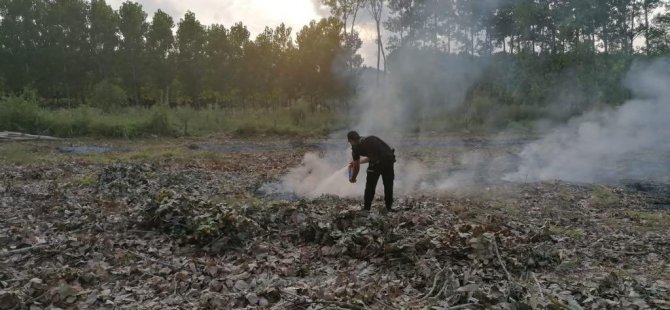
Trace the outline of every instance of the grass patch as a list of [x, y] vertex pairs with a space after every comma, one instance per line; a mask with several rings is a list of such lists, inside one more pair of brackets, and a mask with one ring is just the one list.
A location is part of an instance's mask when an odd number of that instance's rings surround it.
[[590, 200], [590, 204], [596, 207], [607, 208], [615, 207], [619, 205], [620, 200], [618, 196], [606, 187], [602, 186], [597, 186], [592, 190]]
[[628, 210], [624, 212], [625, 216], [629, 218], [633, 221], [641, 224], [645, 226], [650, 226], [654, 227], [663, 226], [668, 226], [670, 222], [670, 217], [665, 213], [660, 212], [646, 211]]
[[23, 142], [18, 142], [14, 143], [10, 142], [11, 143], [0, 143], [0, 162], [6, 164], [14, 164], [23, 165], [54, 160], [58, 159], [55, 157], [51, 156], [41, 148], [37, 146]]
[[516, 217], [521, 214], [521, 211], [519, 207], [512, 202], [497, 201], [493, 201], [490, 205], [492, 209], [498, 210], [509, 216], [514, 217]]
[[287, 108], [235, 110], [218, 108], [206, 108], [202, 109], [157, 107], [147, 108], [128, 107], [109, 110], [84, 106], [75, 108], [50, 110], [39, 106], [37, 99], [26, 97], [9, 97], [0, 99], [0, 131], [4, 130], [67, 137], [122, 138], [126, 139], [153, 136], [169, 137], [174, 136], [199, 136], [220, 133], [241, 136], [274, 135], [291, 136], [322, 136], [347, 123], [345, 117], [329, 111], [312, 111], [303, 102]]
[[98, 175], [95, 173], [87, 173], [89, 174], [82, 175], [75, 179], [74, 182], [76, 184], [83, 187], [89, 187], [93, 186], [97, 183], [98, 179]]

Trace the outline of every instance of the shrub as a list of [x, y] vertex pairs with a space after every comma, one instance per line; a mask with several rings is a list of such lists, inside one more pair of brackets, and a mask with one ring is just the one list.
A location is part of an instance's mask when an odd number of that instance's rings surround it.
[[290, 108], [289, 111], [293, 125], [298, 126], [300, 126], [304, 124], [306, 120], [309, 109], [307, 102], [301, 100]]
[[151, 115], [149, 119], [145, 123], [138, 125], [137, 131], [139, 134], [143, 133], [168, 136], [169, 135], [174, 135], [175, 131], [171, 125], [168, 116], [167, 112], [164, 110], [155, 110]]
[[128, 103], [128, 99], [125, 90], [117, 85], [106, 80], [103, 80], [95, 85], [92, 93], [91, 100], [93, 105], [100, 108], [104, 111], [108, 112], [117, 108], [126, 106]]
[[27, 99], [20, 97], [8, 97], [6, 98], [0, 99], [0, 130], [17, 131], [35, 133], [41, 130], [40, 126], [43, 122], [40, 116], [40, 109], [35, 100]]

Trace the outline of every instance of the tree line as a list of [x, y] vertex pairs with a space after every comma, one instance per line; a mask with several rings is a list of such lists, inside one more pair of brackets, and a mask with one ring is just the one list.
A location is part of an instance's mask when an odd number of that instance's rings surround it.
[[156, 104], [171, 105], [273, 108], [290, 105], [302, 99], [314, 106], [334, 107], [356, 92], [356, 77], [361, 73], [362, 59], [357, 53], [362, 43], [356, 27], [365, 16], [373, 21], [377, 47], [377, 76], [391, 70], [403, 51], [420, 51], [416, 55], [459, 57], [479, 59], [488, 64], [487, 72], [469, 91], [468, 99], [482, 94], [501, 104], [528, 104], [545, 101], [551, 95], [552, 87], [567, 75], [594, 101], [620, 102], [626, 95], [618, 80], [635, 58], [670, 54], [670, 15], [666, 0], [322, 0], [331, 10], [332, 16], [311, 22], [293, 35], [293, 29], [282, 24], [273, 28], [268, 27], [254, 38], [242, 22], [227, 27], [223, 25], [203, 25], [191, 11], [177, 20], [159, 9], [150, 19], [139, 3], [128, 1], [115, 10], [103, 0], [0, 0], [0, 94], [36, 93], [49, 107], [69, 107], [83, 104], [98, 105], [104, 108], [122, 105], [150, 106]]
[[[360, 21], [361, 11], [371, 17], [377, 36], [377, 74], [401, 72], [411, 63], [422, 65], [417, 59], [430, 59], [433, 63], [431, 70], [443, 63], [478, 64], [485, 66], [483, 73], [467, 90], [463, 115], [472, 115], [483, 123], [485, 118], [497, 118], [486, 114], [506, 114], [495, 121], [529, 119], [543, 117], [542, 113], [557, 114], [568, 117], [593, 105], [621, 103], [631, 95], [621, 85], [621, 79], [635, 60], [670, 55], [670, 1], [666, 0], [372, 0], [323, 0], [331, 9], [332, 14], [350, 26], [350, 32], [355, 32], [354, 24]], [[410, 102], [429, 101], [426, 105], [434, 106], [449, 95], [438, 91], [436, 96], [421, 94], [406, 100]], [[565, 98], [561, 113], [542, 111], [542, 105], [553, 104], [558, 96]], [[414, 81], [431, 80], [429, 74], [416, 70]], [[449, 72], [442, 72], [432, 78], [448, 76]], [[511, 112], [501, 113], [501, 109]]]
[[291, 28], [283, 24], [273, 28], [268, 27], [254, 38], [242, 22], [228, 28], [220, 24], [204, 25], [189, 11], [177, 21], [160, 9], [149, 20], [141, 4], [127, 0], [117, 11], [103, 0], [0, 0], [0, 94], [19, 94], [26, 91], [36, 92], [51, 107], [69, 107], [84, 104], [109, 106], [124, 105], [150, 106], [155, 104], [200, 106], [209, 105], [270, 108], [289, 105], [302, 98], [315, 105], [327, 103], [325, 99], [346, 94], [350, 87], [338, 77], [347, 74], [346, 70], [335, 72], [340, 67], [354, 69], [361, 65], [360, 57], [354, 53], [357, 48], [347, 44], [340, 21], [333, 17], [310, 22], [293, 37]]

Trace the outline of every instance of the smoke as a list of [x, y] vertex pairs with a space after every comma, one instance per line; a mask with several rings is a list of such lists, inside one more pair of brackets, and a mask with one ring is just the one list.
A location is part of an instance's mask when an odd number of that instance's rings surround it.
[[[467, 87], [476, 79], [478, 71], [466, 68], [470, 64], [452, 65], [456, 62], [444, 62], [442, 66], [429, 67], [419, 61], [414, 61], [416, 65], [398, 63], [378, 87], [370, 87], [370, 92], [362, 92], [353, 110], [360, 116], [353, 128], [365, 133], [373, 133], [383, 138], [398, 150], [399, 158], [396, 168], [396, 191], [398, 195], [426, 192], [448, 192], [479, 189], [488, 184], [502, 181], [527, 182], [558, 180], [577, 182], [621, 182], [632, 180], [667, 178], [670, 174], [670, 166], [666, 163], [670, 155], [670, 87], [670, 59], [634, 64], [624, 81], [625, 86], [631, 90], [632, 99], [617, 107], [601, 108], [570, 119], [566, 124], [558, 126], [543, 137], [533, 142], [495, 137], [486, 141], [468, 141], [455, 138], [428, 139], [417, 126], [431, 114], [449, 113], [462, 105]], [[347, 197], [361, 197], [364, 189], [364, 169], [358, 184], [347, 183], [345, 166], [352, 158], [345, 145], [344, 132], [334, 133], [336, 143], [323, 150], [323, 156], [313, 153], [306, 154], [302, 164], [285, 175], [274, 190], [282, 192], [291, 192], [303, 197], [316, 197], [325, 194]], [[439, 157], [432, 161], [415, 156], [416, 152], [430, 151], [434, 149], [449, 149], [449, 157]], [[457, 72], [461, 79], [447, 78], [448, 72]], [[424, 62], [433, 63], [434, 59], [424, 58]], [[511, 146], [518, 146], [515, 152]]]
[[670, 172], [669, 166], [662, 160], [670, 155], [670, 125], [668, 118], [670, 111], [670, 59], [664, 59], [646, 63], [639, 63], [634, 65], [625, 79], [625, 85], [632, 91], [633, 99], [616, 108], [594, 111], [572, 119], [566, 125], [555, 130], [540, 140], [525, 147], [520, 154], [521, 160], [519, 168], [513, 173], [506, 175], [504, 179], [512, 181], [528, 181], [559, 180], [582, 182], [617, 182], [629, 179], [648, 179], [668, 176]]
[[[411, 148], [404, 137], [420, 137], [424, 132], [424, 125], [430, 120], [434, 120], [436, 115], [446, 115], [462, 105], [465, 99], [467, 90], [476, 82], [485, 65], [470, 58], [414, 49], [401, 49], [390, 55], [388, 73], [382, 75], [377, 79], [376, 71], [370, 70], [364, 73], [358, 81], [360, 89], [350, 109], [352, 124], [349, 129], [358, 131], [363, 135], [376, 135], [388, 142], [396, 151], [398, 158], [395, 174], [396, 193], [401, 194], [410, 193], [417, 190], [431, 190], [438, 186], [445, 189], [454, 187], [456, 183], [450, 185], [445, 182], [437, 183], [441, 177], [435, 168], [410, 157], [407, 153]], [[351, 161], [351, 152], [344, 137], [346, 130], [332, 134], [330, 146], [324, 148], [322, 157], [316, 153], [306, 153], [300, 166], [293, 168], [274, 186], [265, 188], [265, 192], [290, 192], [302, 197], [314, 198], [325, 194], [343, 197], [355, 197], [362, 196], [364, 188], [366, 166], [362, 166], [358, 184], [348, 183], [345, 166]]]
[[[299, 166], [293, 168], [275, 184], [266, 184], [262, 190], [267, 193], [291, 193], [301, 197], [314, 198], [324, 195], [331, 195], [350, 198], [361, 196], [365, 187], [365, 166], [362, 166], [357, 183], [353, 184], [348, 181], [347, 166], [342, 164], [351, 161], [350, 150], [343, 152], [330, 151], [331, 153], [323, 157], [311, 152], [304, 155], [302, 162]], [[396, 176], [403, 176], [395, 181], [395, 188], [400, 189], [397, 194], [406, 194], [420, 188], [422, 180], [429, 172], [419, 161], [402, 161], [397, 165]], [[378, 189], [378, 195], [382, 192], [381, 185]], [[333, 158], [339, 156], [340, 160]]]
[[364, 74], [361, 80], [362, 89], [351, 111], [351, 117], [354, 121], [353, 128], [365, 133], [390, 133], [402, 135], [421, 133], [427, 121], [435, 119], [435, 115], [446, 115], [462, 105], [468, 90], [480, 77], [486, 65], [481, 59], [445, 54], [437, 51], [402, 48], [389, 55], [388, 72], [377, 82], [376, 71], [370, 71]]
[[[356, 84], [360, 87], [349, 109], [351, 124], [346, 130], [334, 133], [320, 152], [306, 154], [301, 165], [292, 169], [276, 184], [265, 186], [268, 192], [293, 193], [302, 197], [314, 198], [325, 194], [343, 197], [359, 197], [363, 195], [366, 167], [362, 167], [357, 185], [347, 181], [346, 166], [351, 159], [351, 152], [344, 137], [347, 130], [356, 130], [363, 135], [376, 135], [395, 148], [397, 157], [395, 190], [398, 195], [414, 193], [418, 191], [435, 192], [477, 190], [488, 184], [503, 181], [517, 182], [555, 180], [582, 182], [614, 182], [630, 179], [662, 177], [670, 175], [669, 165], [659, 159], [670, 156], [670, 127], [667, 120], [670, 108], [670, 60], [634, 65], [624, 82], [635, 98], [618, 107], [602, 108], [574, 117], [596, 94], [591, 94], [586, 86], [575, 84], [574, 73], [566, 70], [563, 84], [556, 84], [545, 105], [548, 116], [545, 122], [537, 122], [550, 133], [536, 141], [507, 141], [503, 135], [471, 145], [458, 138], [451, 138], [448, 145], [441, 146], [437, 161], [415, 156], [432, 146], [425, 144], [432, 130], [450, 129], [452, 120], [462, 125], [463, 111], [471, 109], [484, 111], [489, 117], [504, 118], [506, 114], [497, 101], [479, 107], [463, 106], [488, 68], [492, 57], [447, 54], [430, 48], [401, 47], [389, 54], [384, 74], [372, 69], [364, 69]], [[497, 7], [510, 1], [483, 1], [486, 7]], [[572, 117], [564, 126], [558, 123]]]

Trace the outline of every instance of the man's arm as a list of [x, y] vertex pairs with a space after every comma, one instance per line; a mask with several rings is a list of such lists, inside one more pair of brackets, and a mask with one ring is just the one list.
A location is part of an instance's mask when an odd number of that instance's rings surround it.
[[353, 160], [349, 165], [349, 167], [352, 171], [349, 181], [351, 182], [349, 183], [356, 183], [356, 179], [360, 169], [360, 160]]
[[355, 160], [350, 163], [350, 167], [352, 167], [352, 174], [350, 180], [351, 183], [356, 183], [357, 177], [359, 173], [360, 169], [360, 164], [364, 164], [369, 162], [369, 158], [365, 157], [361, 157], [359, 160]]

